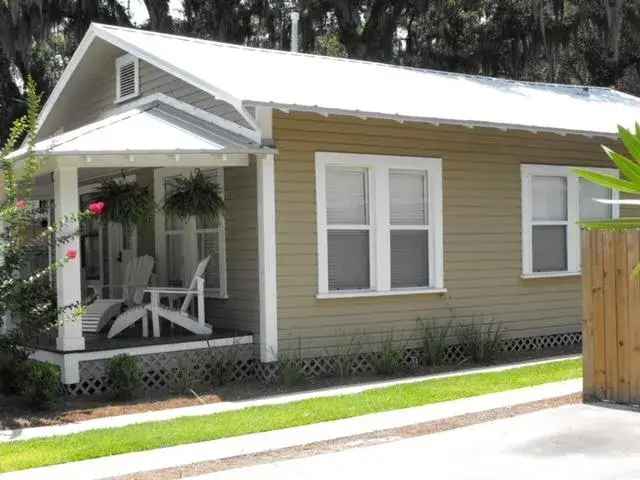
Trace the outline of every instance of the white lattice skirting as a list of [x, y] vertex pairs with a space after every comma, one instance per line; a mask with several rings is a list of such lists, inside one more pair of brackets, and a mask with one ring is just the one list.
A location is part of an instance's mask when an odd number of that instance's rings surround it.
[[[264, 364], [254, 358], [253, 345], [240, 345], [235, 346], [166, 353], [157, 353], [138, 356], [144, 371], [143, 382], [145, 392], [167, 392], [180, 390], [181, 386], [212, 386], [220, 382], [223, 375], [225, 382], [235, 382], [251, 379], [256, 379], [269, 383], [278, 381], [281, 367], [279, 363]], [[326, 356], [295, 359], [296, 365], [307, 377], [329, 376], [341, 374], [356, 375], [374, 374], [376, 360], [381, 354], [374, 352], [357, 354], [350, 358], [333, 356]], [[566, 347], [578, 347], [582, 340], [582, 333], [570, 333], [525, 337], [504, 340], [500, 349], [503, 353], [514, 353]], [[68, 394], [74, 396], [107, 394], [111, 391], [106, 372], [106, 360], [80, 361], [80, 383], [65, 386]], [[403, 368], [414, 371], [419, 365], [421, 351], [417, 347], [403, 350], [401, 361]], [[461, 345], [450, 345], [446, 352], [446, 362], [452, 364], [462, 363], [466, 359]]]
[[[208, 348], [195, 350], [148, 354], [135, 356], [140, 360], [143, 372], [143, 385], [145, 393], [178, 391], [184, 386], [192, 386], [214, 385], [220, 375], [225, 375], [225, 381], [231, 382], [245, 380], [253, 376], [254, 364], [253, 356], [254, 350], [253, 345], [237, 345], [235, 346]], [[110, 393], [111, 388], [107, 373], [107, 360], [101, 359], [80, 362], [80, 382], [76, 384], [66, 385], [65, 389], [68, 394], [73, 396], [86, 395], [98, 395]]]

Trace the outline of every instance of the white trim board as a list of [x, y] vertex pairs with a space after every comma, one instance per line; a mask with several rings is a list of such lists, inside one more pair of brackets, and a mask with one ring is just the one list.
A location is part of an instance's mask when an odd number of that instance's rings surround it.
[[220, 167], [247, 167], [249, 163], [249, 155], [245, 154], [180, 154], [166, 152], [162, 154], [134, 153], [128, 155], [117, 153], [100, 155], [90, 154], [76, 155], [72, 157], [47, 157], [42, 159], [38, 175], [50, 173], [60, 166], [68, 166], [82, 168], [102, 167], [107, 168], [132, 168], [163, 167], [213, 168]]
[[256, 158], [257, 192], [258, 245], [260, 341], [260, 357], [262, 362], [272, 362], [278, 360], [278, 317], [277, 294], [277, 252], [276, 207], [275, 178], [275, 155], [269, 154]]

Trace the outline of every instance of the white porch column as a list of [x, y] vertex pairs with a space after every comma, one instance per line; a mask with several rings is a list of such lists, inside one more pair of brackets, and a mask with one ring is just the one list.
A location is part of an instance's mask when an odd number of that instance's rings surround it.
[[[69, 249], [75, 249], [78, 253], [77, 257], [56, 271], [57, 291], [57, 301], [60, 306], [73, 304], [81, 301], [81, 268], [79, 242], [79, 237], [74, 237], [68, 244], [56, 246], [56, 259], [63, 259]], [[57, 223], [66, 215], [77, 213], [79, 208], [78, 177], [77, 167], [58, 167], [54, 172], [54, 186], [55, 218]], [[58, 350], [66, 351], [75, 350], [84, 350], [85, 342], [82, 332], [82, 324], [80, 320], [72, 317], [68, 313], [60, 315], [57, 343]]]
[[271, 362], [277, 360], [278, 356], [277, 294], [276, 257], [276, 215], [275, 192], [275, 159], [273, 154], [257, 157], [257, 195], [258, 217], [259, 269], [260, 339], [260, 356], [262, 362]]

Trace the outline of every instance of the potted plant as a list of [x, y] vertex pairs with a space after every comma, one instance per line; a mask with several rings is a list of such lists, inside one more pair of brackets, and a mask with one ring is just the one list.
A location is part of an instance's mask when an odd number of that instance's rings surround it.
[[96, 197], [106, 204], [106, 208], [102, 217], [105, 221], [109, 221], [121, 224], [123, 228], [128, 229], [132, 226], [148, 222], [152, 219], [156, 206], [154, 202], [152, 194], [147, 186], [142, 186], [134, 182], [127, 181], [124, 172], [121, 180], [115, 178], [111, 178], [103, 181], [96, 192]]
[[164, 201], [163, 209], [167, 214], [176, 216], [182, 220], [185, 220], [192, 216], [202, 216], [210, 220], [215, 221], [224, 209], [224, 200], [220, 192], [219, 186], [213, 179], [206, 176], [200, 169], [197, 169], [187, 177], [179, 176], [172, 180], [171, 188]]

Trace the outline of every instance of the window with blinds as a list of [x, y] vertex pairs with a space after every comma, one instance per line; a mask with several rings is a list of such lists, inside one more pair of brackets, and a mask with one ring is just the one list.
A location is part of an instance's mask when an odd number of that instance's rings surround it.
[[[539, 276], [549, 274], [580, 273], [580, 220], [610, 219], [619, 214], [612, 206], [596, 201], [600, 199], [610, 199], [614, 197], [614, 192], [578, 178], [570, 167], [541, 165], [522, 165], [523, 211], [523, 275]], [[617, 171], [610, 169], [593, 169], [601, 172], [617, 174]]]
[[316, 157], [318, 215], [319, 295], [368, 295], [420, 292], [442, 287], [442, 184], [441, 161], [436, 159], [371, 155], [320, 153]]
[[[161, 279], [166, 285], [184, 287], [188, 284], [197, 264], [205, 257], [210, 256], [210, 261], [205, 272], [205, 291], [209, 297], [226, 297], [225, 223], [223, 218], [212, 219], [202, 215], [183, 220], [160, 211], [156, 225], [156, 233], [158, 256], [163, 259], [160, 266]], [[171, 191], [174, 179], [180, 175], [190, 175], [190, 169], [166, 168], [156, 170], [156, 198], [162, 198]], [[224, 194], [224, 184], [223, 169], [202, 170], [205, 175], [214, 179], [222, 194]]]

